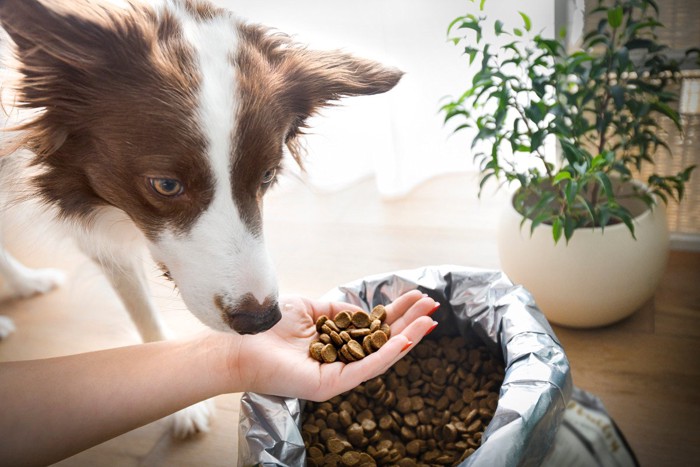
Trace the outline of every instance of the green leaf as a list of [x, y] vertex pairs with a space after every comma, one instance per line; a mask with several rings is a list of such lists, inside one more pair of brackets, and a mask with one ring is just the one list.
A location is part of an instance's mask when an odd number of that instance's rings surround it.
[[552, 228], [553, 238], [556, 245], [561, 237], [562, 231], [562, 222], [560, 217], [558, 217], [553, 221]]
[[471, 14], [467, 15], [452, 21], [448, 28], [448, 33], [459, 23], [457, 29], [470, 29], [476, 31], [476, 43], [481, 43], [482, 34], [481, 21], [485, 18], [478, 18]]
[[595, 224], [595, 219], [594, 208], [591, 202], [586, 198], [580, 195], [577, 195], [576, 198], [579, 202], [585, 209], [586, 214], [588, 219], [590, 219], [591, 223]]
[[555, 176], [553, 180], [553, 184], [555, 185], [559, 183], [563, 180], [569, 180], [572, 178], [571, 174], [567, 171], [561, 171]]
[[609, 44], [610, 40], [607, 36], [600, 35], [596, 35], [593, 37], [585, 43], [585, 46], [588, 50], [588, 48], [592, 48], [596, 45], [602, 43], [606, 45], [606, 46]]
[[474, 61], [479, 51], [479, 49], [468, 46], [464, 48], [464, 53], [468, 55], [469, 57], [469, 64], [471, 65]]
[[481, 180], [479, 186], [479, 198], [480, 196], [482, 191], [485, 185], [490, 178], [496, 175], [496, 173], [494, 172], [489, 172], [484, 175]]
[[482, 12], [484, 9], [486, 0], [481, 0], [479, 8]]
[[545, 137], [545, 133], [541, 130], [533, 133], [531, 139], [530, 146], [531, 144], [531, 150], [536, 150], [541, 147], [544, 142]]
[[651, 29], [658, 27], [663, 27], [663, 24], [656, 20], [650, 19], [651, 20], [634, 23], [628, 26], [628, 34], [631, 38], [636, 35], [640, 29], [650, 28]]
[[530, 234], [532, 235], [536, 227], [548, 220], [551, 218], [550, 214], [546, 212], [543, 212], [537, 215], [536, 215], [534, 219], [532, 219], [531, 229], [530, 230]]
[[633, 238], [636, 240], [635, 229], [630, 212], [626, 209], [621, 207], [613, 210], [613, 214], [623, 222], [628, 228]]
[[635, 38], [630, 40], [624, 44], [628, 50], [639, 49], [646, 49], [648, 50], [656, 44], [652, 40]]
[[623, 6], [617, 6], [609, 9], [607, 13], [608, 21], [611, 27], [616, 28], [621, 26], [623, 18]]
[[564, 230], [565, 236], [567, 243], [572, 238], [576, 225], [575, 221], [571, 216], [567, 216], [565, 219]]
[[558, 41], [550, 39], [545, 39], [539, 36], [535, 37], [535, 41], [539, 48], [546, 51], [550, 55], [558, 57], [563, 50], [563, 45]]
[[524, 22], [524, 26], [525, 30], [529, 32], [531, 30], [532, 24], [530, 18], [525, 13], [521, 12], [519, 12], [519, 13], [522, 18]]
[[609, 222], [610, 218], [610, 213], [607, 207], [603, 205], [599, 208], [598, 213], [597, 220], [598, 224], [604, 232], [605, 225], [606, 226], [607, 226]]
[[567, 205], [570, 207], [574, 205], [574, 202], [577, 197], [578, 193], [578, 184], [576, 180], [572, 179], [567, 184], [565, 188], [565, 194]]
[[696, 164], [688, 167], [679, 174], [679, 175], [684, 182], [690, 181], [689, 180], [692, 173], [696, 168]]
[[612, 184], [609, 178], [605, 173], [601, 172], [596, 172], [594, 176], [601, 184], [608, 200], [614, 199], [614, 193], [613, 189]]
[[478, 20], [470, 20], [468, 21], [463, 21], [461, 25], [460, 24], [459, 29], [471, 29], [475, 31], [479, 34], [481, 33], [481, 27]]
[[503, 27], [504, 23], [502, 21], [498, 20], [497, 20], [494, 25], [495, 31], [496, 36], [499, 36], [503, 31]]
[[620, 68], [627, 69], [630, 62], [629, 55], [629, 50], [623, 46], [618, 49], [615, 53], [615, 58]]
[[655, 0], [647, 0], [647, 3], [651, 5], [655, 11], [656, 15], [660, 14], [659, 13], [659, 9], [658, 5]]
[[523, 31], [518, 28], [514, 28], [513, 31], [514, 34], [519, 37], [523, 36]]
[[[587, 152], [576, 145], [564, 140], [560, 140], [560, 142], [564, 156], [569, 163], [581, 173], [578, 169], [579, 166], [577, 164], [586, 160], [587, 158]], [[583, 172], [585, 172], [585, 167], [583, 167]]]
[[[454, 26], [461, 21], [464, 20], [464, 17], [458, 17], [453, 20], [452, 20], [448, 26], [447, 31], [447, 35], [449, 36]], [[456, 43], [460, 40], [458, 39], [453, 39], [453, 41], [457, 41], [454, 43]]]
[[682, 131], [682, 123], [680, 119], [679, 114], [672, 108], [668, 105], [662, 102], [655, 102], [650, 104], [652, 109], [664, 115], [672, 120], [676, 126], [679, 131]]
[[[544, 116], [540, 107], [534, 103], [525, 109], [525, 115], [531, 120], [535, 123], [541, 122]], [[534, 148], [534, 143], [533, 146]]]

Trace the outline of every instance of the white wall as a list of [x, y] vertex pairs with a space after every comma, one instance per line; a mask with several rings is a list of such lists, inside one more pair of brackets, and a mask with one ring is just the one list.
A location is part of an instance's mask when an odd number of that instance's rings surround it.
[[[336, 190], [367, 176], [376, 175], [378, 189], [385, 197], [400, 196], [422, 181], [440, 173], [473, 169], [467, 135], [454, 135], [442, 124], [443, 118], [439, 113], [442, 98], [449, 95], [459, 96], [466, 87], [468, 68], [461, 51], [446, 40], [446, 29], [452, 19], [477, 6], [466, 0], [214, 0], [218, 4], [230, 9], [244, 19], [274, 27], [315, 48], [330, 49], [339, 48], [398, 67], [407, 73], [397, 87], [385, 95], [345, 99], [342, 106], [326, 110], [310, 122], [313, 133], [306, 138], [309, 156], [307, 161], [308, 181], [321, 190]], [[553, 0], [520, 1], [516, 0], [489, 0], [486, 12], [514, 25], [521, 24], [517, 11], [524, 11], [532, 17], [534, 27], [545, 28], [551, 33], [554, 22]]]

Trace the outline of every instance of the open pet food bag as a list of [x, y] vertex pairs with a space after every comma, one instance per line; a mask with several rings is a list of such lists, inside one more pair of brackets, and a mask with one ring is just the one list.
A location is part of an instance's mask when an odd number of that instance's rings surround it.
[[[334, 289], [324, 296], [322, 300], [350, 302], [369, 312], [376, 304], [388, 304], [407, 291], [418, 289], [442, 304], [433, 317], [440, 324], [428, 338], [460, 335], [467, 340], [477, 340], [505, 362], [505, 375], [500, 391], [496, 410], [482, 437], [480, 446], [460, 466], [504, 466], [577, 465], [626, 466], [636, 464], [634, 457], [598, 399], [573, 387], [567, 357], [550, 326], [526, 290], [512, 284], [502, 272], [454, 266], [436, 266], [371, 276]], [[242, 396], [239, 430], [238, 465], [288, 466], [293, 467], [306, 465], [306, 452], [301, 430], [303, 400], [247, 393]]]

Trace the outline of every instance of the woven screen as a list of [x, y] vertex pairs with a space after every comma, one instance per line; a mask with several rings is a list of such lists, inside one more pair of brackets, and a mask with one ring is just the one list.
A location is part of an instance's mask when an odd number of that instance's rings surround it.
[[[663, 175], [676, 174], [684, 168], [693, 165], [697, 166], [690, 181], [686, 186], [686, 192], [681, 203], [670, 201], [667, 210], [670, 231], [674, 233], [696, 236], [700, 238], [700, 114], [686, 114], [681, 116], [684, 126], [684, 135], [680, 134], [673, 123], [668, 119], [662, 120], [662, 128], [665, 133], [666, 139], [672, 151], [672, 156], [663, 155], [655, 159], [656, 166], [647, 165], [642, 171], [642, 180], [646, 179], [653, 171]], [[695, 79], [700, 79], [700, 72], [684, 72], [684, 80]], [[690, 78], [691, 73], [695, 74], [698, 78]]]
[[[671, 49], [680, 50], [685, 50], [690, 47], [700, 46], [700, 0], [656, 0], [659, 7], [659, 20], [665, 27], [656, 30], [660, 42], [667, 44]], [[600, 16], [592, 18], [587, 13], [585, 18], [585, 30], [589, 31], [596, 28]], [[585, 0], [586, 13], [590, 11], [598, 5], [598, 0]]]
[[[681, 169], [691, 165], [697, 166], [689, 184], [686, 185], [686, 192], [681, 204], [671, 201], [668, 207], [669, 227], [672, 233], [690, 236], [694, 239], [700, 239], [700, 112], [690, 104], [680, 105], [681, 110], [692, 109], [687, 113], [680, 113], [684, 124], [684, 135], [679, 134], [673, 123], [666, 119], [660, 123], [672, 152], [672, 156], [663, 155], [655, 159], [656, 166], [647, 165], [642, 171], [641, 177], [644, 181], [653, 171], [662, 175], [677, 174]], [[700, 0], [656, 0], [660, 10], [660, 20], [666, 27], [657, 29], [659, 41], [668, 45], [673, 55], [682, 55], [682, 51], [692, 47], [700, 47]], [[682, 83], [675, 89], [680, 95], [682, 86], [688, 87], [693, 79], [695, 83], [700, 82], [700, 70], [686, 69], [683, 73]], [[587, 16], [585, 26], [587, 31], [595, 27], [598, 21]], [[585, 0], [587, 12], [598, 4], [598, 0]], [[697, 95], [693, 98], [698, 99]]]

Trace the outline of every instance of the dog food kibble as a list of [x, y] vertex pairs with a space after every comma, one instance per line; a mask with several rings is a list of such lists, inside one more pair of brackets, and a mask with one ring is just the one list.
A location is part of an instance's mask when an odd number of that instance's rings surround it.
[[[499, 390], [504, 376], [503, 364], [490, 354], [485, 347], [470, 347], [463, 337], [443, 337], [439, 341], [425, 340], [383, 375], [368, 381], [348, 392], [321, 403], [306, 402], [302, 419], [302, 432], [306, 448], [308, 466], [381, 466], [388, 465], [405, 467], [434, 465], [453, 466], [462, 462], [479, 447], [483, 434], [497, 407]], [[366, 336], [361, 345], [353, 339], [338, 351], [338, 355], [346, 354], [353, 358], [372, 344], [364, 344], [374, 333]], [[341, 324], [350, 327], [355, 321], [351, 313], [341, 318]], [[310, 349], [312, 357], [328, 345], [317, 342]], [[374, 311], [368, 317], [373, 324], [375, 318], [383, 322], [386, 316]]]
[[310, 356], [321, 363], [331, 363], [337, 360], [346, 363], [357, 361], [376, 351], [385, 344], [390, 336], [390, 328], [386, 321], [386, 309], [381, 305], [376, 305], [369, 315], [362, 311], [340, 311], [333, 320], [324, 315], [316, 321], [316, 328], [319, 333], [319, 338], [311, 343], [309, 349]]

